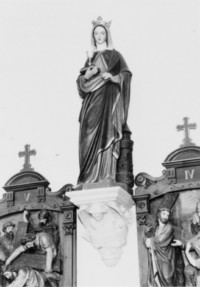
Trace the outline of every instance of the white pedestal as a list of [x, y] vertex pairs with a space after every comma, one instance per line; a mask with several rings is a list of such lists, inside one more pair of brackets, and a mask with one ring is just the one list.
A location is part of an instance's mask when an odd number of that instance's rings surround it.
[[135, 206], [131, 196], [121, 187], [116, 186], [114, 187], [108, 187], [68, 192], [67, 195], [70, 199], [70, 201], [79, 207], [77, 223], [77, 286], [80, 287], [135, 287], [140, 286], [139, 281], [139, 273], [138, 250]]

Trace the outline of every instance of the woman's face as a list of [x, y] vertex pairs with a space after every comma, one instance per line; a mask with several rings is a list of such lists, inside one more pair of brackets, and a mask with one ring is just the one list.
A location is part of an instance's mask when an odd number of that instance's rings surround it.
[[101, 26], [97, 26], [94, 30], [94, 35], [95, 43], [99, 45], [100, 45], [106, 42], [107, 34], [105, 29]]

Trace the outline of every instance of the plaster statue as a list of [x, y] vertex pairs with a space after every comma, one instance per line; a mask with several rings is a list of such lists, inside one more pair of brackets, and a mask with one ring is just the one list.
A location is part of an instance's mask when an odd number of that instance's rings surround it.
[[78, 184], [86, 183], [90, 183], [102, 181], [116, 181], [116, 166], [119, 155], [120, 141], [122, 137], [123, 128], [126, 124], [130, 97], [130, 84], [132, 75], [122, 55], [113, 48], [110, 31], [110, 22], [106, 22], [99, 16], [97, 20], [92, 22], [93, 26], [91, 35], [92, 51], [88, 52], [88, 59], [83, 69], [81, 69], [80, 74], [77, 80], [77, 84], [80, 96], [83, 100], [79, 119], [80, 123], [79, 150], [80, 174], [78, 180]]

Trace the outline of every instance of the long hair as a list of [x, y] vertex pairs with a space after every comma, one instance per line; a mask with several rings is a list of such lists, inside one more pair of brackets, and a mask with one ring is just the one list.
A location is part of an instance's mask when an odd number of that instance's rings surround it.
[[160, 218], [160, 213], [163, 211], [168, 211], [169, 213], [168, 223], [171, 219], [171, 214], [172, 216], [171, 210], [170, 210], [166, 208], [161, 208], [159, 209], [158, 210], [156, 216], [156, 222], [157, 226], [159, 223], [158, 219]]

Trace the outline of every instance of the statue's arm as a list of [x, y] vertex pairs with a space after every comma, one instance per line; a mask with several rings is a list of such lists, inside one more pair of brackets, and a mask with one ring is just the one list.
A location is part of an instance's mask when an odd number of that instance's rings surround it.
[[25, 247], [21, 245], [22, 246], [20, 246], [14, 250], [12, 254], [9, 256], [5, 263], [6, 267], [8, 265], [16, 258], [22, 253], [25, 252], [26, 248], [25, 250]]
[[52, 272], [52, 266], [53, 256], [53, 252], [51, 247], [47, 247], [49, 248], [46, 248], [46, 265], [45, 272], [50, 273]]
[[123, 57], [118, 51], [114, 51], [114, 52], [118, 58], [118, 59], [113, 70], [108, 73], [104, 73], [103, 76], [105, 79], [109, 79], [114, 83], [118, 84], [121, 89], [124, 82], [127, 77], [127, 75], [131, 75], [131, 73]]
[[47, 234], [43, 234], [43, 236], [41, 238], [41, 247], [42, 245], [46, 252], [46, 261], [45, 272], [49, 272], [48, 273], [52, 272], [52, 267], [53, 255], [53, 251], [52, 244], [50, 240], [48, 235]]
[[174, 233], [174, 229], [173, 228], [170, 224], [165, 230], [165, 231], [160, 234], [155, 236], [153, 240], [155, 244], [157, 244], [162, 247], [169, 246], [170, 243], [170, 246], [173, 238]]

